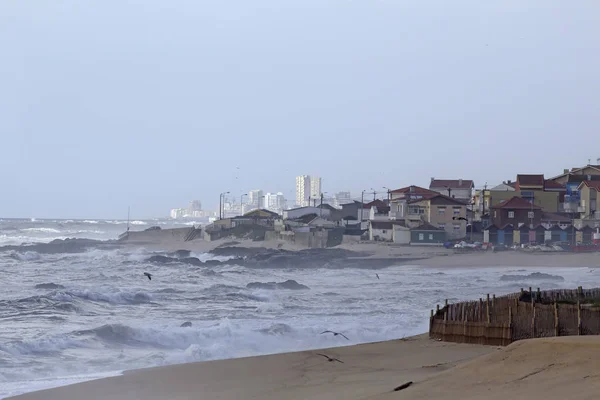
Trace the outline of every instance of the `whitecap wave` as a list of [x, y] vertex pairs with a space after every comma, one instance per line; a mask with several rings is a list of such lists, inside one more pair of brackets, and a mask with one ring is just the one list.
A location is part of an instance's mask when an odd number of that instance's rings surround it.
[[143, 221], [135, 220], [136, 221], [131, 221], [130, 224], [133, 225], [148, 225], [148, 223]]
[[41, 227], [37, 228], [26, 228], [21, 231], [28, 232], [32, 232], [51, 233], [61, 233], [61, 231], [53, 228], [46, 228]]

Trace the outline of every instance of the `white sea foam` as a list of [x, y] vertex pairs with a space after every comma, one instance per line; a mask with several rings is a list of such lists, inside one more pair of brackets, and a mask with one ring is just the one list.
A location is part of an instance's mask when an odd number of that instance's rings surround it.
[[61, 233], [61, 231], [57, 229], [52, 228], [48, 228], [40, 227], [38, 228], [28, 228], [21, 230], [24, 232], [31, 232], [50, 233]]
[[143, 221], [135, 220], [136, 221], [131, 221], [130, 224], [133, 225], [148, 225], [148, 223]]

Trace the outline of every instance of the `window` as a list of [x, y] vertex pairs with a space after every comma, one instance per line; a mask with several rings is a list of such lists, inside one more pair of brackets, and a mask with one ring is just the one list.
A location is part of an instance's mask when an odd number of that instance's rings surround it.
[[453, 209], [453, 213], [455, 216], [460, 214], [461, 210], [461, 208], [459, 207], [454, 207]]
[[493, 216], [494, 214], [494, 218], [498, 217], [497, 216], [497, 212], [495, 210]]
[[534, 213], [533, 211], [529, 211], [528, 214], [528, 218], [533, 219], [534, 217]]
[[424, 209], [418, 206], [409, 206], [408, 209], [408, 213], [411, 214], [424, 214]]
[[443, 229], [445, 229], [445, 224], [441, 223], [438, 225], [438, 228]]
[[419, 241], [423, 241], [424, 239], [424, 234], [420, 233], [419, 236]]
[[514, 211], [509, 211], [508, 214], [508, 218], [514, 218], [515, 214]]
[[445, 215], [446, 207], [438, 207], [438, 214], [441, 215]]
[[386, 234], [387, 232], [387, 230], [382, 230], [382, 234]]
[[456, 230], [460, 230], [461, 228], [461, 226], [456, 224], [454, 226], [453, 224], [453, 228], [456, 232]]

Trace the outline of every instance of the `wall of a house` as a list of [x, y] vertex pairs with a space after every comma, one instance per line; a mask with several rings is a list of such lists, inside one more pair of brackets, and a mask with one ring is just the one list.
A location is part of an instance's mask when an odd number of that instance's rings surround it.
[[391, 229], [374, 229], [372, 228], [369, 230], [370, 240], [388, 241], [392, 241], [393, 237], [393, 228]]
[[[558, 212], [559, 208], [559, 192], [554, 192], [534, 191], [534, 204], [544, 209], [544, 211], [551, 212]], [[490, 191], [490, 202], [492, 206], [496, 205], [515, 196], [522, 197], [522, 191]]]

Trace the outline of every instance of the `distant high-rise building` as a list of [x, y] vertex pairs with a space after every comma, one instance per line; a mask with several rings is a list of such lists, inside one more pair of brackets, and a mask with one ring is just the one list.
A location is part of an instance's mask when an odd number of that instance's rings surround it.
[[296, 177], [296, 205], [301, 206], [309, 206], [312, 200], [320, 198], [322, 191], [321, 182], [321, 178], [314, 176], [303, 175]]
[[319, 198], [321, 198], [320, 197], [322, 193], [321, 182], [321, 178], [319, 177], [311, 176], [310, 179], [310, 195], [312, 199]]
[[247, 204], [252, 208], [250, 209], [264, 208], [264, 204], [263, 191], [261, 190], [251, 190], [248, 194], [248, 202]]
[[275, 194], [273, 193], [267, 193], [264, 198], [265, 208], [271, 211], [276, 212], [282, 214], [286, 207], [286, 202], [283, 193], [279, 192]]
[[202, 209], [201, 202], [198, 200], [194, 200], [190, 202], [189, 211], [192, 212], [197, 211], [201, 211]]
[[304, 206], [308, 205], [311, 187], [310, 182], [310, 177], [308, 175], [304, 175], [296, 177], [296, 206]]
[[336, 207], [337, 208], [341, 208], [342, 204], [345, 204], [352, 203], [351, 193], [349, 192], [337, 192], [333, 197], [333, 202], [332, 206]]

